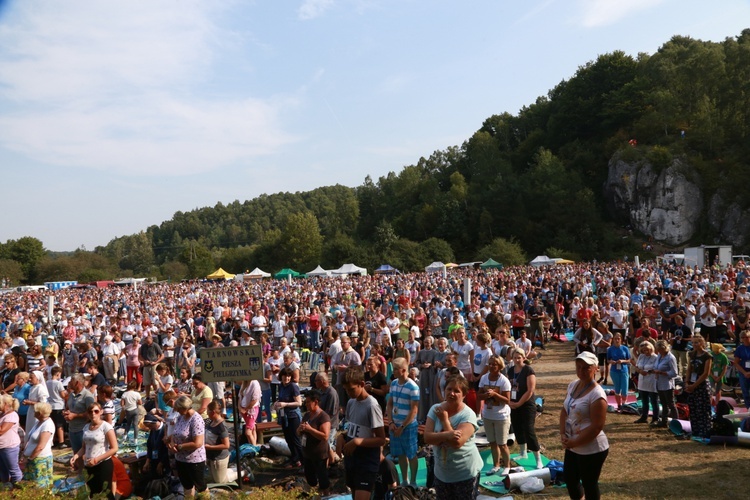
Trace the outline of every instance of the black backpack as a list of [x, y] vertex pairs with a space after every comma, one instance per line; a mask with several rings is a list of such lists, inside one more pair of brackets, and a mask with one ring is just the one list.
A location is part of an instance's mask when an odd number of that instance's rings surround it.
[[735, 436], [736, 432], [732, 422], [724, 418], [724, 415], [730, 414], [733, 410], [730, 404], [725, 400], [720, 400], [716, 408], [716, 414], [712, 419], [712, 423], [710, 433], [711, 436]]
[[143, 498], [147, 500], [151, 499], [155, 497], [164, 498], [170, 494], [170, 484], [168, 478], [158, 478], [150, 481], [147, 485], [143, 494]]

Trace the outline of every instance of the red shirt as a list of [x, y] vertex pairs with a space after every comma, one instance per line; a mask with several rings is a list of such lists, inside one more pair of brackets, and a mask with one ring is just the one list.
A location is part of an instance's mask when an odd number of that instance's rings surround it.
[[113, 462], [113, 481], [116, 482], [116, 489], [115, 494], [119, 494], [121, 498], [128, 498], [132, 493], [132, 483], [123, 463], [114, 455], [111, 459]]

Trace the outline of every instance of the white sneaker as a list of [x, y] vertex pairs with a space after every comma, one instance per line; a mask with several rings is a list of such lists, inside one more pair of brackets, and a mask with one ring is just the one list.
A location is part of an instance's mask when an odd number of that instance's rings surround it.
[[491, 470], [487, 472], [487, 476], [491, 476], [497, 474], [501, 469], [501, 467], [500, 466], [496, 466], [491, 469]]

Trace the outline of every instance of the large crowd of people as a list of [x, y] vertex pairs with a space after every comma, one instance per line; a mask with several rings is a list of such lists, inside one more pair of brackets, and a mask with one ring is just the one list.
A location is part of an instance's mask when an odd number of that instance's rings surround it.
[[[571, 464], [604, 463], [607, 445], [600, 428], [599, 383], [614, 382], [618, 408], [624, 404], [633, 372], [644, 407], [641, 423], [660, 400], [664, 414], [653, 413], [652, 424], [663, 425], [674, 415], [674, 380], [683, 378], [695, 436], [707, 438], [707, 419], [730, 369], [737, 375], [746, 406], [750, 404], [750, 310], [745, 265], [696, 269], [681, 266], [608, 262], [487, 270], [460, 267], [447, 272], [306, 279], [293, 281], [199, 282], [17, 293], [0, 295], [0, 482], [15, 483], [22, 477], [48, 485], [52, 476], [52, 447], [72, 447], [71, 466], [88, 471], [90, 491], [114, 494], [118, 442], [114, 427], [149, 430], [149, 456], [144, 471], [174, 471], [186, 492], [206, 489], [205, 469], [217, 483], [226, 480], [229, 441], [222, 431], [228, 384], [203, 381], [200, 371], [200, 350], [229, 346], [260, 345], [264, 356], [263, 380], [242, 382], [237, 403], [245, 426], [244, 439], [256, 445], [256, 423], [278, 419], [292, 455], [286, 467], [303, 469], [308, 482], [324, 491], [331, 487], [326, 468], [344, 456], [348, 486], [359, 499], [382, 487], [382, 448], [388, 436], [390, 453], [402, 475], [386, 485], [415, 483], [418, 434], [424, 434], [439, 499], [476, 490], [479, 472], [473, 436], [484, 425], [494, 461], [491, 473], [506, 474], [511, 465], [506, 439], [512, 424], [521, 457], [531, 452], [537, 467], [542, 467], [535, 427], [535, 366], [550, 341], [572, 330], [579, 381], [570, 386], [567, 401], [586, 401], [593, 414], [585, 416], [570, 403], [561, 414], [561, 439]], [[300, 364], [315, 359], [313, 390], [302, 398]], [[582, 490], [570, 489], [573, 498], [584, 490], [588, 499], [597, 495], [590, 475], [583, 475]], [[708, 345], [736, 344], [732, 359]], [[114, 416], [113, 399], [120, 399], [120, 413]], [[470, 280], [470, 298], [464, 295], [465, 278]], [[462, 467], [444, 467], [448, 460]]]

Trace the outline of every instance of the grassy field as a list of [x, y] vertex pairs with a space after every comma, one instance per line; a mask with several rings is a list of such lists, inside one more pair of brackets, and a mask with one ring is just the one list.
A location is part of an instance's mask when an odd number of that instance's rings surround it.
[[[610, 451], [602, 473], [600, 484], [603, 498], [613, 499], [670, 498], [699, 499], [748, 498], [747, 486], [750, 475], [750, 447], [709, 446], [690, 441], [677, 440], [668, 430], [649, 428], [648, 424], [634, 424], [635, 416], [609, 413], [605, 429], [610, 445]], [[575, 378], [573, 343], [554, 343], [548, 346], [542, 359], [533, 365], [537, 374], [537, 395], [545, 397], [545, 412], [537, 420], [537, 433], [548, 457], [562, 461], [564, 453], [560, 445], [558, 427], [559, 413], [568, 383]], [[567, 490], [549, 487], [539, 494], [549, 497], [567, 497]]]

